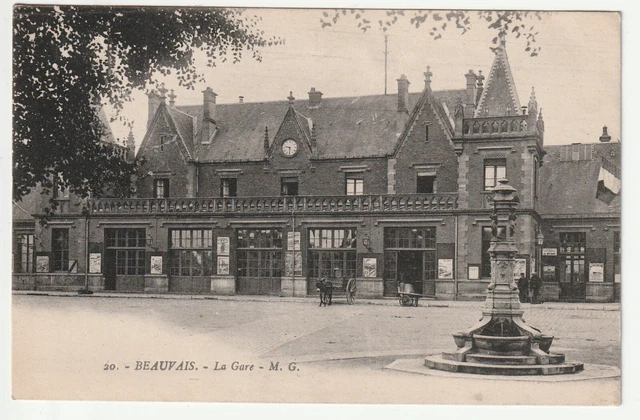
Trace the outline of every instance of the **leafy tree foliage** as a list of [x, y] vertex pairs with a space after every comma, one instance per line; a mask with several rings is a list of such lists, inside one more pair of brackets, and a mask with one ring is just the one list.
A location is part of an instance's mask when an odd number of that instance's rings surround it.
[[195, 49], [205, 51], [209, 66], [215, 66], [216, 62], [230, 60], [239, 61], [245, 53], [260, 61], [259, 47], [284, 42], [277, 38], [269, 38], [256, 27], [260, 18], [247, 16], [239, 9], [195, 8], [48, 6], [18, 5], [14, 7], [13, 36], [13, 100], [14, 134], [13, 143], [14, 161], [13, 196], [17, 201], [40, 184], [46, 193], [57, 187], [68, 188], [71, 193], [84, 197], [90, 193], [99, 196], [108, 191], [128, 195], [130, 176], [136, 172], [137, 162], [127, 162], [114, 152], [114, 146], [104, 143], [105, 127], [96, 112], [107, 102], [120, 111], [133, 91], [154, 84], [160, 75], [174, 74], [181, 85], [191, 89], [205, 78], [195, 65]]
[[366, 10], [342, 9], [330, 13], [325, 11], [320, 21], [323, 28], [336, 25], [340, 19], [351, 16], [357, 24], [358, 28], [365, 32], [375, 27], [386, 33], [391, 27], [399, 22], [409, 19], [409, 23], [417, 28], [429, 25], [429, 35], [436, 40], [441, 38], [443, 32], [450, 28], [457, 30], [463, 34], [472, 29], [474, 22], [485, 25], [490, 29], [495, 31], [496, 35], [493, 39], [493, 44], [497, 44], [500, 38], [510, 34], [525, 41], [525, 51], [529, 52], [531, 56], [537, 56], [542, 48], [536, 45], [536, 37], [538, 33], [530, 22], [541, 19], [543, 12], [529, 11], [465, 11], [459, 10], [451, 11], [429, 10], [390, 10], [385, 12], [384, 17], [374, 22], [374, 19], [368, 19], [369, 15]]

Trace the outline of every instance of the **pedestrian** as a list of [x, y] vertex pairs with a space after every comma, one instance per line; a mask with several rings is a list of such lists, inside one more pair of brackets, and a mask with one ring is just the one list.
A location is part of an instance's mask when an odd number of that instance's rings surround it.
[[532, 304], [535, 304], [542, 303], [541, 300], [540, 292], [541, 286], [541, 279], [536, 275], [538, 274], [534, 272], [531, 277], [530, 284], [530, 285], [532, 292]]
[[518, 280], [518, 286], [520, 302], [523, 303], [528, 302], [529, 292], [529, 282], [524, 273], [520, 273], [522, 274]]

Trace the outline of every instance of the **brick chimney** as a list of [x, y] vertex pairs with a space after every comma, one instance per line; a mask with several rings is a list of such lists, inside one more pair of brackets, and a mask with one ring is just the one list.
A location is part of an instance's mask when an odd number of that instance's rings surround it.
[[603, 132], [599, 139], [600, 142], [610, 142], [611, 138], [611, 136], [609, 136], [607, 130], [607, 126], [603, 126]]
[[152, 121], [158, 108], [164, 99], [154, 88], [147, 94], [148, 98], [148, 112], [147, 129], [149, 129]]
[[207, 143], [211, 140], [211, 136], [214, 134], [216, 127], [216, 100], [217, 94], [208, 86], [203, 92], [203, 112], [202, 131], [201, 143]]
[[315, 87], [311, 87], [310, 91], [308, 92], [309, 98], [308, 109], [316, 109], [320, 108], [321, 102], [321, 100], [323, 93], [319, 91], [316, 91]]
[[408, 93], [410, 83], [403, 73], [398, 80], [397, 78], [398, 86], [398, 110], [397, 108], [398, 113], [408, 113], [409, 109], [408, 108], [409, 91]]
[[477, 104], [477, 88], [478, 77], [472, 70], [468, 70], [470, 71], [465, 75], [466, 81], [466, 86], [465, 103], [468, 116], [472, 116], [474, 111]]

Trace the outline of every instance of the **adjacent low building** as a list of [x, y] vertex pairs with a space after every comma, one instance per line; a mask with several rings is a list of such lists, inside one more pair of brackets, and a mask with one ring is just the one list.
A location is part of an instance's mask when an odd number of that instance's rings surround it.
[[[312, 87], [303, 101], [290, 94], [286, 101], [254, 103], [217, 104], [217, 95], [208, 87], [199, 106], [182, 106], [164, 88], [149, 95], [147, 132], [137, 152], [147, 162], [137, 182], [137, 199], [81, 199], [49, 218], [34, 211], [32, 255], [20, 258], [32, 261], [32, 266], [14, 266], [14, 288], [75, 290], [82, 288], [128, 292], [228, 294], [264, 294], [299, 297], [315, 293], [315, 281], [324, 276], [336, 282], [356, 277], [358, 297], [396, 296], [399, 283], [412, 283], [416, 291], [443, 299], [481, 299], [492, 272], [488, 252], [491, 235], [491, 188], [505, 176], [518, 191], [521, 203], [517, 212], [518, 263], [516, 276], [542, 272], [546, 300], [610, 301], [619, 298], [620, 143], [611, 143], [605, 133], [597, 144], [544, 147], [544, 121], [533, 90], [525, 107], [521, 105], [503, 42], [487, 77], [469, 70], [461, 90], [432, 90], [432, 74], [427, 66], [422, 92], [412, 93], [405, 75], [397, 79], [398, 94], [324, 99], [321, 91]], [[501, 219], [500, 234], [508, 223]], [[23, 242], [16, 241], [16, 256]]]

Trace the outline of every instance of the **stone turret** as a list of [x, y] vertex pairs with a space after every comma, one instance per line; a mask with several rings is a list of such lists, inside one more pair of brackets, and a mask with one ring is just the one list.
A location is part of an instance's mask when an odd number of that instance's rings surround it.
[[528, 106], [528, 116], [527, 123], [530, 130], [534, 132], [534, 127], [536, 127], [538, 116], [538, 106], [535, 94], [534, 88], [532, 87], [531, 95], [530, 96]]
[[135, 140], [132, 129], [130, 126], [130, 130], [126, 140], [125, 144], [127, 151], [127, 159], [128, 161], [132, 161], [134, 159], [135, 155], [135, 146], [136, 148]]

